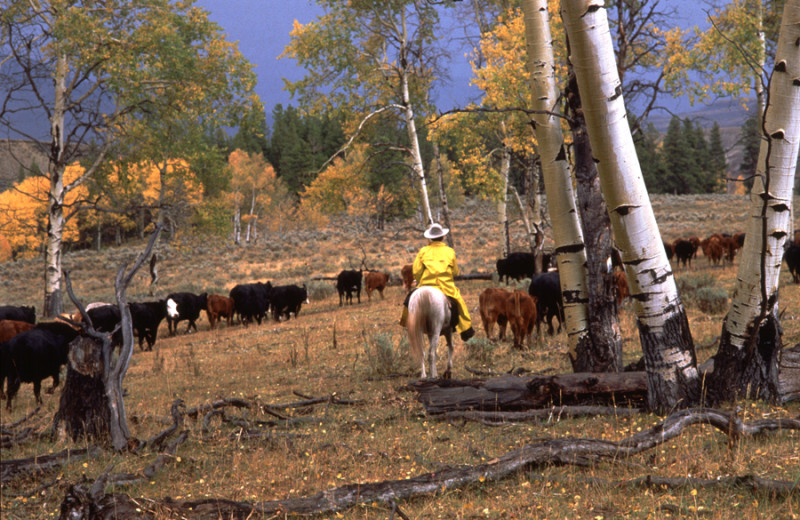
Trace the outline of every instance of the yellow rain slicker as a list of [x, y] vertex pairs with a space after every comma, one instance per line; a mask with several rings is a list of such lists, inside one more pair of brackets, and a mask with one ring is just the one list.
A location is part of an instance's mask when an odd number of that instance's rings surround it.
[[466, 303], [454, 283], [454, 277], [459, 274], [455, 251], [442, 241], [432, 241], [420, 250], [413, 263], [413, 274], [418, 286], [434, 286], [440, 289], [445, 295], [457, 299], [460, 308], [458, 325], [456, 329], [459, 333], [469, 329], [471, 325], [471, 320]]

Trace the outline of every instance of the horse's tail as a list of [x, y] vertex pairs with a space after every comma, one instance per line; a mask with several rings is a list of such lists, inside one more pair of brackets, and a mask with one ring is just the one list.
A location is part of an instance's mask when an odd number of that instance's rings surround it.
[[420, 307], [420, 297], [422, 292], [418, 290], [411, 294], [408, 305], [408, 312], [407, 329], [409, 341], [410, 352], [411, 356], [415, 363], [419, 365], [422, 361], [423, 357], [423, 335], [422, 320], [426, 318], [421, 313], [423, 312]]

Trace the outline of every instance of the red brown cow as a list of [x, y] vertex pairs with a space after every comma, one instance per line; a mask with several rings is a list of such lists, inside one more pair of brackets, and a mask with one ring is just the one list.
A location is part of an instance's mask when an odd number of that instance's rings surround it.
[[210, 325], [210, 329], [214, 330], [217, 319], [226, 318], [227, 320], [228, 326], [231, 326], [234, 312], [234, 304], [233, 299], [222, 295], [209, 294], [207, 297], [207, 305], [206, 309], [208, 320]]
[[408, 293], [412, 290], [414, 283], [413, 272], [413, 268], [412, 264], [406, 264], [401, 269], [401, 275], [403, 282], [403, 286]]
[[704, 255], [708, 260], [710, 264], [719, 265], [720, 262], [723, 256], [724, 251], [719, 239], [717, 236], [712, 236], [705, 239], [701, 242], [701, 246]]
[[0, 343], [7, 341], [18, 334], [34, 328], [34, 324], [23, 321], [11, 320], [0, 320]]
[[377, 290], [383, 300], [384, 296], [383, 292], [389, 280], [389, 275], [385, 273], [373, 271], [365, 272], [364, 278], [368, 300], [371, 300], [371, 295], [372, 291]]
[[505, 313], [513, 335], [513, 346], [518, 349], [522, 349], [526, 340], [529, 347], [531, 346], [530, 336], [537, 320], [536, 300], [526, 292], [520, 290], [516, 290], [507, 296], [505, 304], [506, 311]]
[[630, 296], [630, 293], [627, 281], [626, 274], [622, 271], [614, 271], [613, 274], [615, 282], [616, 288], [616, 297], [618, 306], [622, 305], [623, 301]]
[[499, 327], [499, 339], [503, 340], [505, 336], [507, 322], [506, 311], [506, 301], [510, 295], [507, 290], [495, 288], [487, 288], [479, 295], [479, 306], [481, 319], [487, 338], [492, 339], [492, 333], [495, 322]]

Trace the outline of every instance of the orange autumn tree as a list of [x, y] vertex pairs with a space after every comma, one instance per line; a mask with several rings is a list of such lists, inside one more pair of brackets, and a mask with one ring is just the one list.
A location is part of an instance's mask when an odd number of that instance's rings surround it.
[[125, 165], [113, 165], [110, 171], [104, 178], [95, 180], [94, 188], [100, 195], [96, 210], [89, 213], [82, 221], [85, 226], [109, 225], [128, 230], [138, 226], [142, 233], [148, 223], [159, 220], [159, 213], [163, 213], [164, 219], [174, 229], [176, 224], [186, 221], [203, 201], [203, 185], [191, 169], [187, 161], [182, 159], [171, 159], [162, 164], [158, 164], [148, 161]]
[[337, 157], [301, 194], [300, 212], [306, 217], [323, 220], [332, 215], [348, 215], [358, 217], [367, 228], [372, 223], [380, 227], [385, 220], [387, 211], [396, 197], [382, 186], [370, 187], [368, 179], [367, 152], [367, 144], [353, 144], [345, 158]]
[[[231, 172], [231, 191], [224, 194], [223, 197], [234, 212], [234, 222], [233, 237], [236, 244], [240, 244], [241, 225], [243, 221], [246, 225], [245, 242], [249, 243], [252, 235], [253, 240], [257, 242], [259, 214], [274, 216], [279, 220], [287, 205], [289, 198], [289, 193], [284, 183], [278, 178], [272, 165], [268, 163], [262, 153], [251, 153], [238, 149], [229, 154], [228, 162]], [[269, 226], [270, 220], [265, 223]], [[243, 209], [247, 212], [242, 214]]]
[[[10, 189], [0, 194], [0, 243], [4, 239], [11, 253], [21, 257], [33, 257], [42, 251], [46, 238], [45, 230], [47, 225], [47, 203], [50, 186], [47, 178], [39, 176], [25, 178]], [[79, 236], [78, 220], [74, 218], [77, 208], [87, 199], [88, 191], [84, 185], [80, 185], [65, 197], [64, 205], [66, 217], [66, 224], [64, 228], [63, 241], [68, 242], [76, 241]], [[72, 163], [64, 169], [64, 181], [70, 183], [81, 177], [85, 170], [77, 163]]]

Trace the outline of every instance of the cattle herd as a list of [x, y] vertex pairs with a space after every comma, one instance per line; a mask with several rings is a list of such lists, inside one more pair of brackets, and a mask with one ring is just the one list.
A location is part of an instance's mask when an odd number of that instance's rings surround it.
[[[152, 350], [161, 321], [166, 320], [170, 335], [176, 334], [180, 321], [187, 321], [186, 332], [197, 331], [196, 321], [205, 309], [211, 330], [224, 319], [229, 326], [238, 322], [246, 327], [254, 322], [261, 324], [270, 314], [275, 322], [299, 315], [303, 303], [309, 303], [306, 286], [288, 285], [274, 286], [268, 281], [234, 285], [228, 296], [204, 293], [176, 292], [161, 300], [129, 303], [131, 322], [141, 350]], [[535, 274], [533, 253], [512, 253], [496, 262], [498, 279], [502, 281], [530, 279], [527, 291], [492, 287], [479, 294], [479, 312], [486, 337], [493, 341], [495, 323], [499, 329], [498, 338], [504, 341], [507, 327], [511, 329], [515, 349], [530, 345], [534, 326], [539, 336], [541, 324], [547, 324], [548, 335], [561, 331], [564, 315], [558, 271], [551, 266], [551, 255], [542, 258], [543, 273]], [[41, 382], [48, 377], [53, 378], [49, 393], [59, 385], [61, 367], [66, 364], [69, 345], [82, 331], [80, 317], [37, 323], [34, 307], [0, 305], [0, 396], [7, 399], [6, 409], [11, 409], [12, 401], [22, 382], [32, 383], [36, 402], [41, 404]], [[703, 240], [693, 236], [677, 239], [664, 245], [667, 256], [680, 268], [689, 268], [700, 250], [711, 266], [730, 264], [743, 243], [744, 233], [734, 235], [714, 234]], [[335, 278], [340, 306], [361, 301], [362, 278], [369, 300], [375, 290], [383, 297], [390, 278], [388, 274], [369, 270], [344, 270]], [[112, 333], [112, 343], [121, 344], [120, 315], [118, 306], [99, 302], [85, 306], [95, 330]], [[795, 283], [800, 283], [800, 236], [788, 242], [783, 258]], [[622, 270], [614, 270], [614, 282], [619, 304], [628, 294], [627, 282]], [[408, 292], [413, 290], [412, 265], [404, 265], [400, 273], [404, 289]], [[553, 324], [554, 317], [559, 322], [556, 330]]]
[[[307, 288], [294, 285], [274, 286], [270, 283], [237, 284], [227, 296], [203, 293], [175, 292], [160, 300], [130, 303], [128, 307], [134, 332], [138, 337], [140, 350], [151, 350], [156, 342], [158, 329], [161, 323], [166, 320], [170, 335], [176, 335], [180, 321], [187, 321], [186, 332], [197, 331], [196, 323], [202, 311], [206, 311], [211, 330], [224, 318], [230, 326], [237, 319], [246, 326], [253, 321], [260, 323], [270, 313], [275, 321], [297, 317], [303, 304], [308, 302]], [[83, 331], [82, 320], [79, 314], [64, 315], [55, 320], [37, 323], [34, 307], [0, 305], [0, 395], [7, 398], [6, 408], [10, 410], [21, 383], [33, 383], [36, 402], [41, 403], [40, 389], [42, 380], [52, 376], [53, 383], [50, 392], [58, 386], [61, 367], [66, 364], [69, 345]], [[111, 342], [116, 346], [122, 343], [120, 307], [107, 303], [95, 302], [86, 305], [85, 310], [93, 328], [100, 332], [112, 333]]]

